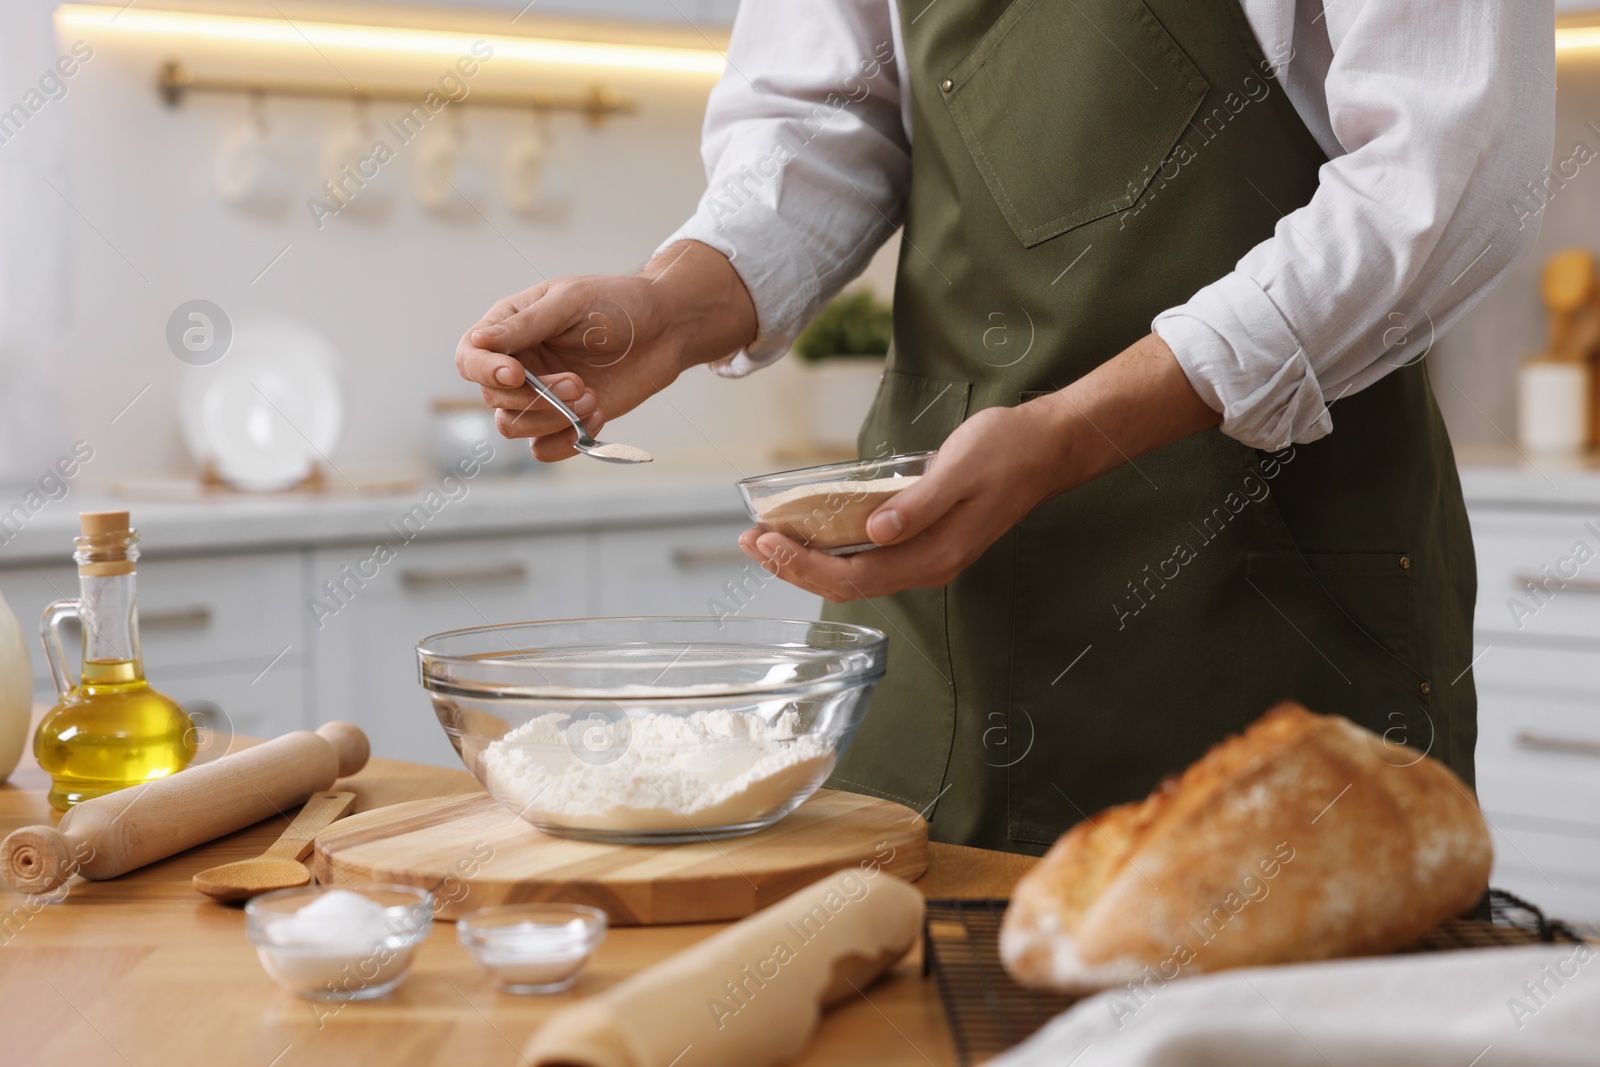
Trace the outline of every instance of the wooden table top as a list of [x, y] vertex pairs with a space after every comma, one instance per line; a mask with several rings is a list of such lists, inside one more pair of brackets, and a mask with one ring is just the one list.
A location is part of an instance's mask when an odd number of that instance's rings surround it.
[[[304, 1000], [278, 987], [264, 972], [246, 936], [243, 910], [210, 902], [190, 889], [191, 875], [213, 865], [260, 854], [281, 832], [286, 822], [274, 819], [107, 882], [74, 881], [66, 901], [46, 906], [0, 887], [0, 1061], [20, 1067], [51, 1065], [141, 1067], [307, 1067], [381, 1063], [387, 1067], [512, 1067], [527, 1040], [552, 1011], [601, 990], [722, 928], [721, 924], [614, 929], [573, 991], [555, 996], [514, 996], [497, 992], [454, 939], [453, 925], [441, 922], [417, 953], [413, 973], [396, 992], [377, 1001], [342, 1005]], [[800, 1065], [943, 1066], [956, 1063], [934, 983], [922, 978], [919, 948], [882, 981], [828, 1014]], [[934, 843], [929, 872], [917, 885], [931, 898], [1005, 896], [1034, 859]], [[376, 759], [337, 787], [357, 792], [357, 811], [410, 800], [476, 791], [479, 784], [465, 772]], [[48, 777], [28, 757], [0, 790], [0, 836], [24, 825], [58, 821], [45, 799]]]

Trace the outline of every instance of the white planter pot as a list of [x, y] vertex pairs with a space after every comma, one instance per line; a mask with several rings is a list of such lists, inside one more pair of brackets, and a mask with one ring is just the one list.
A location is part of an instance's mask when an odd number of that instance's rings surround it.
[[807, 365], [806, 429], [810, 445], [827, 450], [854, 450], [861, 426], [876, 395], [884, 370], [885, 360], [879, 358], [840, 357]]

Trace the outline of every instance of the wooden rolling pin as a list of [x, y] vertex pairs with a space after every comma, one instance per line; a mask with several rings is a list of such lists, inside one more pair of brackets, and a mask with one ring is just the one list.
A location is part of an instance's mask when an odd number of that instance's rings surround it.
[[297, 731], [165, 778], [80, 803], [65, 814], [55, 828], [44, 825], [22, 827], [0, 842], [0, 874], [11, 888], [24, 893], [47, 893], [61, 886], [77, 873], [94, 880], [108, 879], [253, 824], [304, 802], [311, 794], [328, 789], [336, 779], [355, 773], [366, 764], [370, 751], [367, 739], [357, 725], [334, 721], [313, 732]]

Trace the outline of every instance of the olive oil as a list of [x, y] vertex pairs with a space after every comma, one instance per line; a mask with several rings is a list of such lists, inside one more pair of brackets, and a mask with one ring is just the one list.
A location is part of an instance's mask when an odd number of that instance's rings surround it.
[[[33, 740], [37, 762], [52, 778], [49, 803], [63, 811], [79, 802], [181, 771], [195, 755], [195, 730], [181, 706], [152, 688], [144, 677], [139, 648], [134, 564], [138, 557], [137, 532], [128, 527], [127, 512], [83, 513], [83, 536], [76, 539], [81, 594], [78, 599], [58, 601], [47, 609], [40, 629], [61, 700], [43, 720]], [[59, 636], [60, 625], [74, 616], [82, 622], [83, 659], [80, 679], [72, 681]]]
[[62, 811], [80, 802], [132, 785], [168, 775], [186, 766], [195, 754], [195, 732], [184, 709], [148, 685], [136, 660], [84, 662], [81, 681], [41, 724], [33, 746], [37, 762], [52, 777], [51, 804]]

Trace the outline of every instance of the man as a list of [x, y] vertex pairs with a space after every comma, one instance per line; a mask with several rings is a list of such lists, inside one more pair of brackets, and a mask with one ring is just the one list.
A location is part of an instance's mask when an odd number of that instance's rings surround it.
[[[1452, 453], [1421, 359], [1433, 336], [1460, 319], [1527, 251], [1538, 222], [1514, 207], [1550, 157], [1554, 73], [1551, 5], [1474, 0], [1424, 7], [1393, 0], [910, 0], [898, 13], [889, 0], [746, 0], [706, 117], [705, 154], [711, 183], [699, 211], [637, 276], [558, 279], [502, 301], [460, 343], [457, 366], [497, 408], [502, 433], [530, 437], [541, 459], [569, 456], [573, 434], [519, 382], [524, 364], [556, 387], [596, 431], [699, 362], [736, 377], [771, 361], [899, 224], [904, 230], [895, 298], [895, 352], [859, 443], [865, 455], [938, 448], [934, 472], [875, 512], [868, 531], [881, 550], [835, 559], [758, 529], [740, 538], [745, 552], [836, 604], [830, 613], [889, 633], [892, 668], [833, 784], [929, 809], [939, 839], [1035, 852], [1089, 812], [1142, 794], [1283, 696], [1350, 717], [1471, 777], [1476, 707], [1469, 673], [1475, 561]], [[600, 318], [630, 327], [597, 336]]]

